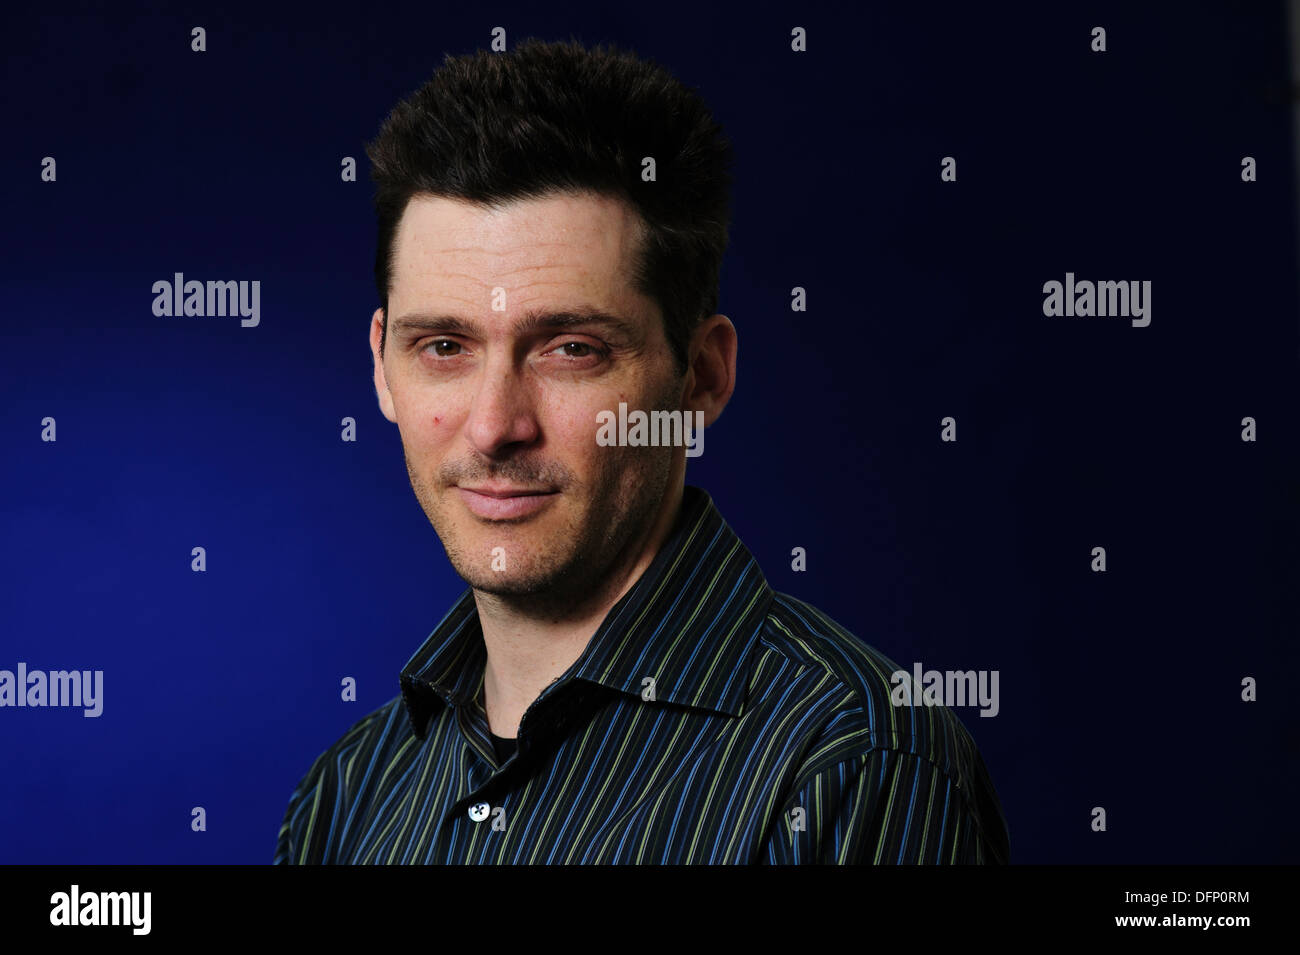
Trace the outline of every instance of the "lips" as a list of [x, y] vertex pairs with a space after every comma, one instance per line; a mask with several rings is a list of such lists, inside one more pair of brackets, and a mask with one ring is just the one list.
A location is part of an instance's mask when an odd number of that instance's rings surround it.
[[559, 494], [554, 490], [493, 485], [482, 485], [475, 488], [458, 486], [457, 491], [468, 510], [480, 519], [492, 521], [515, 520], [533, 515], [550, 505]]
[[551, 489], [535, 489], [485, 485], [473, 488], [461, 486], [461, 490], [466, 490], [479, 495], [495, 498], [503, 498], [525, 496], [532, 496], [553, 493]]

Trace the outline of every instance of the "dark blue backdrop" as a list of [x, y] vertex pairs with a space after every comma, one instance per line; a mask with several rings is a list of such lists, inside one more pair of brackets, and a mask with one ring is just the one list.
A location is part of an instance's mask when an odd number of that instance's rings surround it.
[[[813, 603], [904, 666], [1000, 671], [999, 715], [960, 708], [1003, 798], [1015, 862], [1295, 862], [1298, 515], [1296, 174], [1282, 5], [1186, 4], [1140, 13], [1124, 3], [852, 10], [803, 2], [769, 8], [500, 6], [468, 13], [439, 5], [185, 6], [106, 15], [10, 13], [4, 36], [3, 281], [0, 669], [103, 669], [103, 715], [72, 709], [0, 708], [0, 862], [269, 862], [288, 795], [314, 758], [352, 723], [397, 694], [397, 672], [462, 589], [409, 487], [397, 431], [377, 410], [367, 340], [375, 237], [364, 143], [396, 100], [422, 83], [444, 56], [488, 45], [491, 33], [615, 42], [657, 59], [703, 93], [737, 146], [735, 216], [720, 300], [741, 334], [738, 391], [687, 477], [707, 489], [778, 588]], [[1070, 271], [1080, 278], [1151, 280], [1152, 323], [1044, 317], [1042, 284]], [[261, 320], [154, 317], [152, 283], [178, 272], [192, 278], [261, 280]], [[808, 29], [808, 52], [790, 52], [791, 27]], [[207, 28], [207, 53], [190, 52], [192, 26]], [[957, 158], [958, 181], [940, 182], [941, 157]], [[808, 312], [790, 311], [791, 287], [807, 288]], [[943, 417], [958, 419], [958, 442], [939, 441]], [[1241, 181], [1241, 157], [1256, 157], [1258, 182]], [[1090, 51], [1090, 29], [1107, 28], [1107, 52]], [[358, 159], [358, 182], [340, 181], [344, 156]], [[192, 547], [207, 548], [207, 572], [190, 571]], [[1240, 700], [1244, 676], [1258, 679], [1258, 702]], [[1244, 416], [1258, 420], [1258, 442], [1239, 439]], [[357, 419], [357, 442], [339, 440], [343, 417]], [[1094, 546], [1107, 548], [1108, 571], [1089, 569]], [[794, 546], [808, 548], [807, 572], [790, 569]], [[57, 159], [57, 182], [40, 181], [43, 157]], [[357, 702], [341, 701], [340, 680], [357, 679]], [[1107, 831], [1090, 829], [1092, 807], [1106, 807]], [[43, 418], [57, 419], [57, 442], [41, 441]], [[206, 809], [207, 831], [191, 830], [194, 806]]]

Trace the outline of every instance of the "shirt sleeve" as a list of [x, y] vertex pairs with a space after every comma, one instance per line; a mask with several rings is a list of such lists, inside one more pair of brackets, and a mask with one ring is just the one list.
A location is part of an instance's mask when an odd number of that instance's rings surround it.
[[273, 861], [273, 865], [291, 865], [299, 863], [297, 847], [297, 840], [294, 834], [294, 822], [301, 799], [301, 786], [296, 789], [291, 797], [279, 831]]
[[1006, 862], [1003, 848], [985, 835], [980, 817], [954, 779], [925, 758], [893, 750], [874, 749], [829, 766], [804, 779], [778, 819], [760, 860], [768, 864], [977, 864]]
[[[280, 827], [273, 861], [274, 865], [295, 865], [319, 863], [323, 860], [319, 857], [324, 849], [318, 830], [321, 793], [323, 784], [323, 761], [328, 753], [317, 760], [295, 789], [291, 796]], [[315, 853], [317, 857], [309, 857], [309, 853]]]
[[273, 864], [334, 864], [339, 854], [334, 824], [349, 799], [348, 781], [353, 763], [357, 761], [363, 766], [376, 758], [375, 748], [383, 740], [382, 731], [393, 715], [399, 700], [395, 699], [354, 723], [339, 740], [318, 756], [292, 793], [279, 830]]

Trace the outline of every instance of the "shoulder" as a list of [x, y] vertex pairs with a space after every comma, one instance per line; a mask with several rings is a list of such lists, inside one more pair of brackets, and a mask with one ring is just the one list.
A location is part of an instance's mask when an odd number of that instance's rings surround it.
[[[930, 777], [932, 798], [939, 777], [956, 792], [970, 831], [980, 834], [978, 849], [970, 842], [952, 851], [962, 861], [1008, 861], [1009, 849], [1006, 820], [991, 777], [970, 733], [953, 711], [942, 705], [911, 702], [909, 692], [897, 692], [905, 683], [911, 688], [912, 673], [815, 607], [786, 594], [774, 593], [762, 627], [750, 676], [751, 699], [757, 706], [761, 698], [769, 708], [802, 707], [817, 730], [806, 751], [801, 781], [819, 780], [829, 785], [851, 773], [859, 774], [874, 766], [868, 789], [873, 792], [884, 785], [884, 775], [905, 775], [914, 780]], [[911, 810], [890, 816], [900, 828], [900, 840], [914, 839]]]
[[318, 755], [297, 786], [292, 797], [289, 810], [290, 817], [301, 804], [313, 801], [313, 794], [324, 788], [333, 790], [330, 795], [336, 796], [347, 790], [353, 790], [375, 764], [390, 759], [414, 734], [400, 694], [356, 721], [337, 740]]
[[415, 738], [402, 698], [398, 696], [356, 721], [331, 745], [317, 756], [292, 793], [281, 824], [274, 861], [278, 864], [322, 863], [331, 861], [336, 847], [336, 828], [340, 814], [348, 813], [360, 794], [380, 782], [396, 761], [395, 757]]
[[954, 780], [959, 788], [970, 790], [982, 782], [983, 769], [972, 738], [958, 717], [944, 706], [898, 704], [903, 695], [894, 691], [904, 679], [910, 680], [910, 672], [815, 607], [786, 594], [776, 592], [769, 608], [759, 642], [755, 670], [782, 671], [786, 676], [778, 683], [800, 683], [816, 696], [825, 718], [825, 735], [834, 737], [840, 757], [884, 751], [905, 754], [928, 761]]

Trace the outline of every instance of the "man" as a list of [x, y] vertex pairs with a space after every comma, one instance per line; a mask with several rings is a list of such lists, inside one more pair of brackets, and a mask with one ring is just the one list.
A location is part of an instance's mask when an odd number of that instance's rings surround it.
[[[399, 427], [411, 487], [468, 589], [400, 673], [401, 695], [356, 724], [315, 762], [292, 796], [279, 836], [276, 863], [607, 863], [1006, 862], [1008, 845], [1000, 806], [981, 759], [961, 723], [943, 707], [891, 705], [893, 663], [810, 606], [771, 590], [752, 557], [700, 489], [683, 485], [692, 422], [714, 423], [734, 391], [736, 328], [716, 308], [719, 270], [728, 235], [730, 147], [698, 98], [654, 64], [608, 49], [526, 42], [511, 53], [450, 58], [424, 87], [396, 107], [370, 146], [380, 233], [375, 275], [381, 302], [369, 326], [376, 392], [384, 415]], [[639, 412], [678, 425], [660, 438], [601, 428]]]

